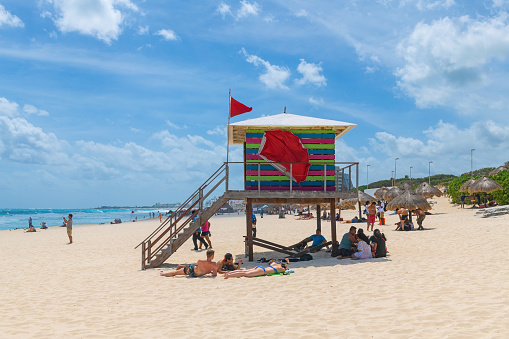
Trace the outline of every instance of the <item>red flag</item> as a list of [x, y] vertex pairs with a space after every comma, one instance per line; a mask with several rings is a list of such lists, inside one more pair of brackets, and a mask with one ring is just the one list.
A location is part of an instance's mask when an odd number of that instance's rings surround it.
[[248, 112], [252, 111], [252, 107], [249, 107], [237, 101], [232, 97], [230, 97], [230, 117], [234, 117], [234, 116], [242, 114]]
[[[289, 131], [275, 130], [270, 131], [265, 131], [264, 135], [262, 139], [258, 153], [262, 158], [268, 162], [282, 173], [298, 183], [300, 183], [306, 180], [310, 166], [308, 150], [302, 144], [300, 139], [295, 135]], [[291, 169], [289, 163], [293, 163]]]

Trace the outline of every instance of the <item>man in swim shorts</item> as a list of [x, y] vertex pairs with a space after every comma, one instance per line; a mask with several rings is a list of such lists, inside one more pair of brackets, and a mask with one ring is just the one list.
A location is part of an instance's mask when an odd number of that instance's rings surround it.
[[370, 224], [371, 226], [371, 230], [372, 232], [374, 228], [374, 224], [376, 220], [376, 210], [377, 210], [375, 201], [373, 202], [367, 206], [368, 216], [367, 231], [370, 231]]
[[397, 210], [397, 212], [400, 218], [400, 222], [396, 229], [395, 229], [396, 231], [399, 230], [403, 231], [404, 229], [404, 223], [405, 221], [408, 217], [408, 210], [404, 208], [401, 208]]
[[188, 265], [179, 265], [175, 271], [165, 272], [161, 271], [160, 274], [162, 276], [170, 277], [178, 275], [185, 275], [191, 277], [199, 277], [211, 273], [212, 276], [217, 276], [217, 263], [213, 262], [214, 254], [214, 250], [210, 249], [207, 252], [207, 260], [198, 260], [196, 264]]

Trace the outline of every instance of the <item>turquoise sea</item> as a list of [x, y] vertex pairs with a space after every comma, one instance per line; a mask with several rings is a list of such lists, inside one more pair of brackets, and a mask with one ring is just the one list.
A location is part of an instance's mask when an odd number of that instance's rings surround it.
[[169, 210], [153, 209], [131, 209], [121, 208], [119, 209], [0, 209], [0, 230], [5, 230], [23, 228], [28, 228], [28, 220], [31, 216], [34, 227], [39, 228], [42, 222], [46, 222], [47, 226], [59, 226], [63, 224], [63, 216], [67, 217], [71, 212], [73, 215], [73, 225], [86, 224], [90, 224], [111, 223], [114, 219], [119, 218], [124, 222], [130, 222], [133, 220], [141, 220], [149, 218], [151, 213], [155, 212], [156, 218], [159, 210], [164, 216]]

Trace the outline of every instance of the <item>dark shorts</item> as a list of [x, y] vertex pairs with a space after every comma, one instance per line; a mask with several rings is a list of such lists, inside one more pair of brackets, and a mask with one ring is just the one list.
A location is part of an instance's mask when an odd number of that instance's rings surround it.
[[203, 237], [204, 237], [210, 234], [210, 231], [204, 231], [206, 232], [202, 232], [201, 235]]
[[194, 264], [190, 265], [186, 265], [184, 268], [184, 274], [189, 276], [190, 277], [196, 277], [194, 270], [195, 266]]
[[400, 219], [404, 221], [405, 220], [407, 219], [408, 215], [401, 215]]
[[338, 256], [347, 257], [352, 255], [353, 253], [353, 251], [351, 250], [339, 247], [338, 252]]

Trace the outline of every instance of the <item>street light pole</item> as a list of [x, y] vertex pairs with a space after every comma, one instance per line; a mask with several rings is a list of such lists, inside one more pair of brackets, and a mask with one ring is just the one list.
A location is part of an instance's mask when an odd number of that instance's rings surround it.
[[412, 183], [412, 178], [411, 171], [413, 167], [411, 165], [410, 170], [410, 183]]
[[430, 185], [430, 164], [434, 162], [430, 161], [429, 164], [429, 182], [428, 182]]
[[473, 151], [475, 151], [475, 149], [471, 149], [471, 177], [473, 174]]
[[395, 164], [394, 177], [393, 186], [395, 186], [396, 172], [396, 163], [398, 159], [399, 161], [399, 158], [395, 158]]
[[367, 168], [367, 189], [369, 189], [369, 166], [370, 166], [368, 163]]

